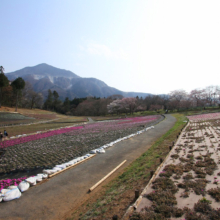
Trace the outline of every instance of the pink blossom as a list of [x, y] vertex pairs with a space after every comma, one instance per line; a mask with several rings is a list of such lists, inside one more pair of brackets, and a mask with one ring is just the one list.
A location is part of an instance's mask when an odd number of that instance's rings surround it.
[[50, 131], [43, 133], [32, 135], [15, 139], [13, 140], [7, 140], [0, 143], [0, 148], [6, 148], [10, 146], [12, 146], [18, 144], [29, 142], [31, 141], [40, 139], [52, 136], [61, 134], [74, 130], [82, 129], [84, 127], [82, 126], [77, 126], [79, 127], [74, 127], [64, 128], [52, 131]]

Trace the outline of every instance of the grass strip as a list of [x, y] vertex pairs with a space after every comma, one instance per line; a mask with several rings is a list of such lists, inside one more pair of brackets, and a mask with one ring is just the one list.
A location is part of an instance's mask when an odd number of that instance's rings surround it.
[[[34, 133], [38, 131], [46, 131], [52, 129], [58, 129], [62, 127], [73, 126], [74, 126], [80, 123], [82, 123], [85, 121], [78, 119], [80, 120], [75, 119], [76, 120], [66, 119], [66, 121], [65, 121], [61, 119], [45, 123], [36, 124], [24, 125], [16, 126], [4, 127], [1, 129], [6, 129], [10, 137], [13, 136], [19, 135], [26, 134]], [[67, 121], [68, 120], [70, 121]]]
[[78, 209], [72, 215], [70, 219], [79, 219], [83, 220], [90, 219], [112, 219], [113, 214], [117, 214], [120, 220], [124, 214], [127, 209], [134, 201], [134, 190], [138, 190], [141, 192], [150, 180], [150, 171], [156, 169], [160, 163], [159, 157], [160, 158], [164, 159], [169, 152], [169, 147], [173, 141], [175, 141], [177, 136], [186, 123], [183, 121], [187, 120], [183, 114], [172, 114], [177, 120], [174, 126], [165, 134], [161, 137], [141, 156], [128, 166], [122, 174], [106, 185], [104, 189], [101, 193], [98, 199], [95, 200], [92, 198], [87, 201]]

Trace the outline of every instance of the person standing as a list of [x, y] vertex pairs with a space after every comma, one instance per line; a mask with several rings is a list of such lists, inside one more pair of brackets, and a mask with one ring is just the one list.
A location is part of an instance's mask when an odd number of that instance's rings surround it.
[[0, 141], [2, 141], [3, 137], [3, 135], [1, 131], [0, 133]]
[[4, 137], [6, 138], [8, 135], [7, 131], [5, 129], [4, 131]]

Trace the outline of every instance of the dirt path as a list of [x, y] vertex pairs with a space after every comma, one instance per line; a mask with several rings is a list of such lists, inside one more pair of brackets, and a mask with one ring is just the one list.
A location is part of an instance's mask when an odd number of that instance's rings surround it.
[[[165, 120], [156, 125], [155, 128], [127, 140], [118, 143], [112, 147], [106, 150], [106, 154], [99, 154], [93, 158], [78, 166], [60, 174], [50, 179], [44, 183], [31, 188], [23, 194], [21, 198], [10, 202], [0, 203], [0, 219], [13, 219], [18, 220], [41, 219], [45, 220], [50, 219], [57, 220], [63, 219], [66, 214], [72, 211], [84, 201], [95, 194], [99, 190], [101, 186], [105, 184], [114, 177], [149, 148], [154, 141], [169, 130], [174, 124], [176, 119], [170, 115], [167, 115]], [[89, 194], [87, 190], [125, 159], [128, 160], [122, 167], [100, 186]]]
[[88, 119], [88, 123], [94, 123], [93, 119], [89, 117], [86, 119]]

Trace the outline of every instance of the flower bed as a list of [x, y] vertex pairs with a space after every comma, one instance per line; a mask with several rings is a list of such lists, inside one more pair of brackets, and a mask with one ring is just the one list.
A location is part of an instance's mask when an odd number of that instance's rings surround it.
[[27, 117], [18, 113], [10, 113], [0, 112], [0, 121], [4, 121], [15, 120], [19, 120], [32, 119], [36, 119], [32, 117]]
[[21, 124], [25, 124], [30, 123], [36, 120], [34, 119], [36, 118], [30, 117], [29, 117], [22, 115], [18, 113], [10, 113], [0, 112], [0, 127], [12, 125]]
[[10, 140], [6, 140], [6, 141], [0, 143], [0, 148], [6, 148], [11, 146], [28, 142], [44, 138], [60, 134], [68, 132], [72, 130], [77, 130], [83, 128], [83, 126], [79, 126], [77, 127], [73, 127], [60, 129], [58, 130], [50, 131], [43, 133], [32, 135], [15, 139]]
[[145, 116], [147, 117], [134, 118], [129, 120], [125, 119], [125, 123], [121, 123], [123, 120], [108, 122], [102, 122], [75, 127], [61, 129], [40, 134], [33, 135], [3, 142], [1, 146], [6, 148], [7, 150], [3, 157], [0, 160], [0, 173], [8, 173], [12, 171], [18, 171], [31, 170], [37, 168], [51, 168], [58, 164], [60, 164], [87, 153], [91, 150], [99, 147], [118, 139], [129, 135], [143, 129], [143, 126], [149, 126], [156, 121], [163, 118], [160, 116]]
[[46, 119], [51, 120], [56, 118], [56, 114], [26, 114], [26, 116], [37, 119]]
[[211, 119], [219, 119], [220, 117], [220, 113], [210, 113], [208, 114], [196, 115], [190, 116], [186, 116], [188, 117], [190, 121], [196, 121], [200, 120], [199, 121], [203, 120], [205, 121]]

